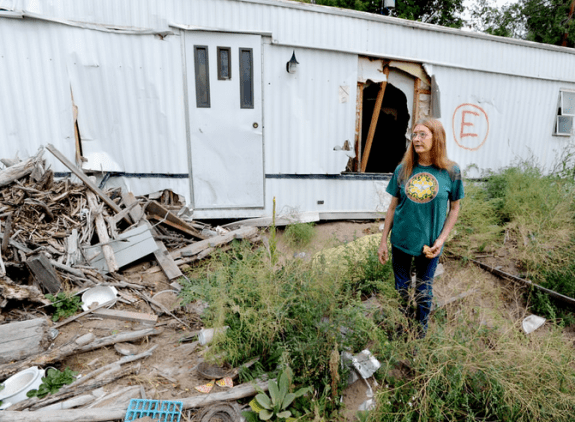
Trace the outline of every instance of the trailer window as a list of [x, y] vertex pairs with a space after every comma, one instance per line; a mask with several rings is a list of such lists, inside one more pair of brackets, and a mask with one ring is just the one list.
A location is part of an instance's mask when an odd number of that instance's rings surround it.
[[557, 135], [565, 135], [570, 136], [573, 132], [573, 120], [575, 116], [575, 91], [560, 90], [560, 92], [556, 118], [555, 133]]
[[231, 49], [228, 47], [217, 47], [218, 72], [218, 80], [227, 80], [231, 79]]
[[196, 103], [198, 108], [209, 108], [210, 106], [209, 68], [209, 63], [208, 46], [194, 46], [194, 56], [195, 76], [196, 98]]
[[254, 107], [253, 75], [253, 50], [250, 48], [239, 48], [240, 68], [240, 107], [243, 109], [253, 109]]

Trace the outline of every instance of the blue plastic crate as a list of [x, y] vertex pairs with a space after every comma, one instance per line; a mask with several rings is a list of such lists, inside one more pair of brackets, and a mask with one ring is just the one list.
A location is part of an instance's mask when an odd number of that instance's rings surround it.
[[147, 416], [151, 417], [154, 421], [163, 422], [179, 422], [181, 417], [181, 413], [183, 409], [183, 403], [179, 401], [170, 401], [135, 399], [131, 399], [125, 417], [124, 422], [129, 422]]

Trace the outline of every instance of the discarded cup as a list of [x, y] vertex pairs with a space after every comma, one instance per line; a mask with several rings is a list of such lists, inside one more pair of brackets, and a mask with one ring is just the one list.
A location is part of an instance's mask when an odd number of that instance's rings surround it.
[[229, 327], [227, 326], [223, 326], [225, 327], [218, 328], [214, 328], [202, 329], [198, 335], [198, 340], [201, 346], [209, 343], [212, 341], [215, 334], [221, 332], [225, 332]]
[[522, 326], [527, 335], [539, 328], [545, 323], [546, 319], [535, 315], [528, 315], [522, 322]]

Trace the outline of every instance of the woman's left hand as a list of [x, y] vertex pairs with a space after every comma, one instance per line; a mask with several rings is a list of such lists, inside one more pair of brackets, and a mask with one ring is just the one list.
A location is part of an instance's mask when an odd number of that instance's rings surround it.
[[442, 247], [445, 241], [440, 238], [438, 238], [430, 249], [430, 252], [429, 259], [432, 259], [438, 256], [441, 252]]

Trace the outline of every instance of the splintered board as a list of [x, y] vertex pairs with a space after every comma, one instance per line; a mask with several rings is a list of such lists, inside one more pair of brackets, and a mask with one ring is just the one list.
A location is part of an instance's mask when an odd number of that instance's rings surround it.
[[[155, 252], [158, 248], [148, 227], [144, 226], [138, 226], [123, 233], [114, 241], [109, 244], [112, 246], [117, 263], [120, 268], [133, 262], [143, 257]], [[95, 245], [85, 248], [85, 253], [90, 265], [104, 271], [108, 271], [107, 265], [101, 250], [101, 245]]]
[[17, 361], [44, 351], [47, 347], [49, 343], [47, 339], [48, 323], [44, 318], [39, 318], [30, 320], [0, 325], [0, 364]]

